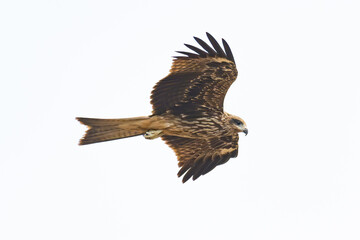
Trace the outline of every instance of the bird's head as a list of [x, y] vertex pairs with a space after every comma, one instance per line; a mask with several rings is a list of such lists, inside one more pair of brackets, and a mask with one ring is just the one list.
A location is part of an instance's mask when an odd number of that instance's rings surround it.
[[244, 120], [241, 118], [240, 117], [228, 114], [228, 120], [232, 128], [237, 132], [243, 132], [246, 136], [248, 133], [248, 129]]

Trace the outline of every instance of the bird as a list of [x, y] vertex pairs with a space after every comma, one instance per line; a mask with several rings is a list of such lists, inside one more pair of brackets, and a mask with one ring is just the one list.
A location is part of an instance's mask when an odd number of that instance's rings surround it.
[[148, 116], [127, 118], [107, 119], [76, 117], [78, 121], [88, 127], [86, 134], [79, 140], [79, 145], [84, 145], [142, 135], [148, 140], [160, 138], [176, 153], [179, 168], [178, 177], [183, 177], [181, 182], [186, 183], [190, 178], [195, 180], [211, 171], [216, 167], [227, 162], [238, 155], [238, 148], [239, 133], [249, 134], [246, 123], [242, 118], [225, 112], [223, 108], [225, 96], [229, 88], [236, 79], [238, 73], [232, 52], [227, 42], [222, 38], [223, 49], [212, 35], [206, 32], [207, 37], [211, 45], [197, 37], [193, 37], [201, 48], [186, 44], [184, 45], [193, 52], [175, 51], [182, 55], [174, 56], [170, 72], [167, 76], [156, 83], [151, 93], [152, 114]]

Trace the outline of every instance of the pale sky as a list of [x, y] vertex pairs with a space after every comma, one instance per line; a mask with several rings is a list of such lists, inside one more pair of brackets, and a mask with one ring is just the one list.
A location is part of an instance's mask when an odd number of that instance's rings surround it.
[[[184, 1], [0, 1], [0, 99], [2, 132], [0, 136], [0, 240], [25, 239], [47, 240], [148, 239], [170, 240], [184, 239], [277, 239], [360, 239], [360, 126], [360, 14], [360, 2], [347, 0], [319, 1], [315, 0], [291, 1]], [[76, 145], [86, 129], [75, 120], [76, 116], [110, 118], [144, 116], [152, 113], [149, 98], [153, 85], [168, 74], [175, 51], [187, 50], [183, 43], [196, 44], [193, 35], [205, 39], [207, 30], [217, 39], [225, 38], [233, 51], [239, 73], [237, 81], [232, 85], [225, 99], [225, 111], [244, 118], [249, 128], [248, 136], [240, 135], [238, 157], [196, 180], [183, 184], [177, 176], [178, 168], [175, 153], [159, 139], [152, 141], [137, 137], [85, 146]]]

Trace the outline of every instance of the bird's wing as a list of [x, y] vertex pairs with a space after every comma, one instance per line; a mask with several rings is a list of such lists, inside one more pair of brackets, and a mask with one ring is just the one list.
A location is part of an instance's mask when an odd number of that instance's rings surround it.
[[206, 110], [223, 112], [223, 104], [224, 98], [230, 86], [235, 80], [237, 76], [237, 71], [233, 55], [227, 42], [223, 39], [224, 51], [220, 46], [216, 40], [208, 32], [207, 34], [212, 47], [199, 38], [194, 37], [204, 50], [185, 44], [185, 45], [196, 53], [178, 52], [187, 56], [179, 56], [174, 59], [169, 75], [157, 83], [152, 91], [151, 100], [153, 107], [153, 114], [160, 114], [167, 112], [186, 114], [189, 110], [196, 111]]
[[185, 174], [182, 181], [185, 182], [192, 177], [195, 180], [202, 175], [204, 175], [212, 170], [217, 166], [225, 163], [231, 158], [235, 158], [238, 153], [238, 134], [235, 134], [224, 137], [205, 139], [192, 139], [166, 135], [161, 137], [175, 152], [179, 162], [178, 164], [181, 168], [178, 173], [178, 178]]

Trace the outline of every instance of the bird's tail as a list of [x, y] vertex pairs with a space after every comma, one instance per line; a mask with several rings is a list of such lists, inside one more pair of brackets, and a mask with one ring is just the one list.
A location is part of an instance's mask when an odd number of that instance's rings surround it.
[[147, 129], [150, 117], [137, 117], [133, 118], [111, 119], [105, 119], [87, 118], [77, 117], [76, 119], [88, 127], [88, 129], [83, 137], [79, 142], [79, 145], [83, 145], [107, 141], [124, 138], [141, 135], [145, 133], [149, 129]]

